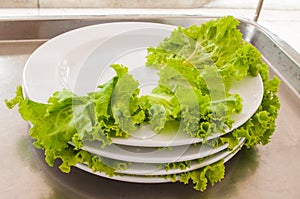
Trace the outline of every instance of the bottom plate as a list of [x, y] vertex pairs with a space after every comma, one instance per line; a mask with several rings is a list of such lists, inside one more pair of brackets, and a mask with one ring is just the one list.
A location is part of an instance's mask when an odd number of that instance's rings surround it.
[[[189, 167], [184, 168], [186, 169], [177, 168], [173, 168], [165, 169], [168, 167], [168, 163], [157, 164], [147, 163], [140, 163], [130, 162], [130, 165], [125, 169], [116, 169], [116, 172], [121, 174], [134, 175], [152, 176], [165, 175], [177, 174], [194, 170], [201, 168], [219, 161], [234, 153], [237, 150], [243, 145], [245, 139], [241, 137], [239, 144], [234, 147], [231, 151], [227, 150], [226, 149], [213, 155], [208, 156], [202, 159], [203, 158], [192, 160], [188, 163]], [[103, 162], [114, 169], [116, 164], [117, 166], [118, 160], [110, 159], [103, 159]], [[179, 163], [174, 163], [177, 164]]]
[[[130, 175], [126, 174], [114, 173], [117, 174], [113, 176], [109, 176], [102, 172], [95, 172], [85, 164], [80, 164], [80, 163], [76, 165], [76, 167], [92, 174], [102, 177], [114, 180], [126, 182], [139, 183], [165, 183], [170, 182], [179, 181], [180, 177], [180, 175], [177, 175], [175, 179], [167, 178], [167, 175], [158, 175], [154, 176], [140, 175]], [[234, 151], [224, 158], [224, 163], [228, 161], [237, 154], [238, 151], [242, 148], [243, 144], [242, 142], [242, 145], [239, 147]]]

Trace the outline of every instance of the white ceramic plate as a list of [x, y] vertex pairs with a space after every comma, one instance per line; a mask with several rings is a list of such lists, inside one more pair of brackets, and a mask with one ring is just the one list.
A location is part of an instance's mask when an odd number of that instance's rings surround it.
[[102, 157], [112, 158], [113, 159], [131, 162], [148, 163], [163, 163], [178, 162], [197, 159], [212, 155], [221, 151], [227, 148], [228, 144], [223, 145], [218, 147], [213, 147], [214, 143], [214, 140], [212, 140], [211, 145], [205, 144], [189, 145], [185, 145], [170, 147], [163, 148], [151, 147], [141, 147], [113, 144], [106, 146], [103, 149], [101, 146], [101, 142], [96, 141], [90, 142], [84, 142], [82, 149], [89, 152]]
[[96, 47], [102, 42], [111, 37], [124, 32], [147, 27], [152, 28], [174, 29], [174, 26], [160, 24], [156, 23], [134, 22], [115, 22], [113, 23], [107, 23], [79, 28], [60, 35], [46, 42], [37, 49], [35, 51], [29, 58], [25, 65], [23, 73], [23, 86], [27, 96], [32, 100], [39, 102], [46, 103], [49, 97], [56, 91], [62, 90], [64, 87], [73, 91], [77, 76], [81, 69], [82, 64], [85, 59], [95, 47]]
[[[199, 160], [192, 160], [190, 163], [190, 167], [187, 168], [183, 170], [181, 169], [171, 169], [167, 170], [166, 171], [165, 166], [167, 163], [160, 164], [148, 163], [137, 163], [131, 162], [128, 168], [127, 168], [123, 170], [117, 169], [116, 172], [121, 174], [140, 175], [163, 175], [176, 174], [189, 171], [195, 170], [200, 168], [214, 163], [222, 159], [223, 159], [231, 154], [236, 152], [243, 144], [245, 139], [243, 138], [238, 145], [234, 147], [231, 151], [227, 150], [226, 149], [213, 155], [203, 158], [199, 163]], [[111, 167], [114, 167], [118, 161], [111, 159], [103, 159], [104, 163]]]
[[[150, 176], [144, 175], [138, 175], [122, 174], [118, 175], [118, 173], [116, 173], [117, 175], [112, 176], [108, 176], [104, 173], [100, 172], [95, 172], [86, 165], [84, 164], [78, 164], [75, 166], [85, 171], [96, 175], [114, 180], [122, 181], [126, 182], [141, 183], [163, 183], [172, 182], [172, 179], [168, 178], [167, 179], [165, 175]], [[240, 148], [237, 149], [224, 158], [224, 163], [230, 160], [238, 152]], [[178, 174], [176, 180], [177, 182], [180, 178], [179, 175]]]
[[[161, 27], [149, 28], [145, 26], [146, 28], [137, 29], [125, 32], [110, 38], [103, 42], [93, 50], [91, 54], [87, 57], [82, 66], [75, 85], [74, 91], [79, 94], [84, 94], [88, 91], [94, 91], [97, 85], [101, 84], [111, 79], [116, 74], [109, 66], [115, 63], [122, 64], [128, 66], [129, 70], [133, 77], [139, 81], [140, 85], [141, 94], [150, 93], [152, 89], [156, 86], [159, 78], [155, 69], [145, 67], [145, 58], [148, 46], [155, 46], [166, 37], [168, 36], [171, 30], [169, 27], [162, 29]], [[202, 138], [192, 138], [182, 131], [176, 131], [156, 134], [149, 126], [143, 126], [142, 128], [132, 133], [130, 137], [125, 139], [121, 138], [113, 138], [113, 143], [132, 146], [153, 147], [162, 147], [184, 145], [201, 142]], [[238, 82], [234, 82], [230, 92], [240, 94], [243, 100], [243, 108], [242, 112], [231, 117], [235, 121], [230, 129], [226, 129], [226, 134], [245, 123], [255, 112], [260, 105], [263, 95], [263, 83], [261, 77], [256, 77], [248, 77]], [[208, 140], [218, 137], [222, 134], [216, 134], [209, 137]]]
[[85, 164], [77, 164], [76, 167], [92, 174], [96, 175], [110, 179], [115, 180], [126, 182], [141, 183], [164, 183], [171, 182], [172, 180], [167, 178], [164, 176], [140, 176], [121, 174], [119, 175], [117, 174], [113, 176], [109, 176], [102, 172], [95, 172]]

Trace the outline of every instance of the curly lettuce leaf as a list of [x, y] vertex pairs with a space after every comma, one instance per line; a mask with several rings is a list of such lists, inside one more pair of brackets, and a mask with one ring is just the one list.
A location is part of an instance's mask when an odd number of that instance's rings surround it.
[[[56, 92], [51, 96], [46, 104], [35, 102], [23, 96], [22, 87], [17, 87], [16, 96], [11, 100], [6, 102], [8, 108], [12, 108], [17, 105], [19, 106], [19, 111], [24, 120], [29, 121], [32, 125], [29, 131], [30, 136], [35, 140], [34, 145], [38, 148], [45, 150], [45, 160], [52, 167], [57, 157], [63, 160], [61, 168], [64, 172], [69, 172], [70, 166], [74, 166], [79, 161], [75, 157], [77, 153], [82, 154], [81, 149], [83, 142], [87, 140], [96, 140], [101, 141], [103, 146], [111, 143], [111, 137], [123, 135], [130, 132], [125, 131], [125, 125], [132, 125], [143, 121], [143, 114], [140, 115], [136, 92], [137, 82], [131, 78], [127, 73], [127, 68], [120, 65], [113, 66], [118, 76], [103, 85], [99, 86], [99, 90], [84, 96], [78, 96], [71, 92], [65, 89], [61, 91]], [[126, 122], [123, 127], [119, 121], [120, 117], [113, 115], [115, 107], [120, 107], [117, 114], [124, 115], [130, 113], [129, 117], [134, 118], [132, 123]], [[119, 81], [126, 81], [126, 84], [122, 83], [119, 85], [126, 85], [129, 89], [134, 88], [134, 93], [124, 92], [124, 86], [117, 86]], [[125, 102], [124, 99], [130, 97], [129, 102]], [[118, 99], [116, 103], [112, 98]], [[130, 103], [129, 107], [124, 107]], [[118, 103], [120, 99], [122, 103]], [[98, 167], [101, 164], [97, 163]]]
[[184, 170], [191, 167], [190, 166], [190, 165], [192, 161], [182, 161], [180, 162], [176, 162], [166, 163], [162, 163], [157, 165], [158, 169], [163, 169], [167, 171], [174, 169], [177, 169]]
[[[212, 187], [216, 182], [219, 182], [224, 178], [225, 174], [225, 169], [224, 162], [225, 161], [221, 160], [215, 163], [214, 163], [202, 168], [188, 172], [180, 173], [179, 177], [179, 181], [185, 184], [187, 184], [191, 181], [194, 185], [194, 189], [202, 192], [206, 190], [207, 188], [208, 183], [210, 183]], [[175, 182], [176, 180], [176, 176], [169, 175], [171, 176], [167, 176], [167, 178], [173, 178]]]
[[[62, 171], [69, 172], [71, 164], [73, 167], [77, 162], [76, 154], [80, 154], [84, 153], [69, 145], [68, 142], [74, 140], [78, 141], [76, 144], [78, 149], [80, 147], [82, 136], [77, 130], [83, 130], [86, 132], [91, 129], [92, 121], [90, 117], [86, 115], [88, 105], [85, 98], [80, 99], [67, 90], [62, 90], [64, 91], [54, 93], [52, 97], [49, 99], [48, 104], [44, 104], [35, 102], [23, 97], [22, 87], [18, 87], [15, 98], [10, 101], [7, 101], [7, 105], [11, 108], [18, 104], [20, 113], [24, 120], [29, 121], [32, 125], [29, 131], [30, 136], [35, 140], [34, 145], [38, 148], [45, 150], [45, 161], [51, 166], [53, 166], [55, 159], [59, 158], [63, 160], [62, 164], [60, 167]], [[84, 115], [88, 117], [83, 118]]]
[[173, 93], [172, 91], [165, 87], [160, 86], [151, 91], [153, 92], [152, 93], [147, 95], [141, 96], [140, 101], [140, 108], [145, 111], [144, 112], [146, 116], [145, 120], [143, 121], [147, 121], [155, 132], [159, 133], [160, 132], [164, 129], [169, 121], [175, 121], [175, 119], [179, 117], [180, 109], [180, 105], [176, 97]]
[[[162, 42], [155, 48], [152, 47], [148, 49], [147, 62], [148, 66], [160, 69], [166, 66], [173, 67], [174, 62], [183, 66], [181, 70], [191, 70], [191, 68], [196, 69], [201, 73], [204, 68], [208, 66], [215, 66], [218, 68], [224, 83], [226, 90], [230, 88], [233, 78], [240, 80], [249, 75], [257, 76], [260, 65], [260, 53], [250, 44], [242, 40], [242, 35], [237, 28], [239, 22], [234, 18], [230, 16], [208, 21], [200, 26], [194, 25], [187, 28], [180, 27], [172, 32], [171, 35]], [[197, 78], [191, 75], [190, 77], [183, 76], [190, 82], [194, 82]]]
[[[231, 16], [213, 20], [199, 26], [194, 25], [187, 28], [179, 27], [173, 31], [169, 37], [164, 39], [156, 48], [150, 47], [148, 51], [146, 66], [158, 69], [159, 78], [159, 87], [163, 87], [169, 89], [178, 99], [181, 109], [179, 117], [184, 131], [194, 137], [201, 137], [205, 139], [208, 135], [219, 133], [224, 133], [226, 128], [230, 129], [233, 122], [230, 118], [230, 115], [240, 113], [242, 109], [242, 98], [237, 94], [231, 94], [228, 92], [231, 86], [233, 79], [240, 80], [249, 75], [257, 75], [261, 65], [261, 58], [259, 52], [251, 45], [242, 40], [242, 35], [237, 28], [239, 22]], [[175, 92], [180, 88], [185, 87], [185, 92]], [[198, 104], [197, 101], [203, 102]]]
[[[144, 112], [139, 105], [139, 99], [138, 97], [139, 91], [138, 87], [139, 85], [138, 81], [133, 78], [132, 75], [127, 74], [128, 68], [121, 65], [115, 64], [110, 67], [114, 68], [117, 73], [117, 81], [113, 90], [111, 98], [111, 104], [112, 114], [116, 124], [121, 130], [125, 137], [129, 135], [133, 131], [137, 130], [139, 124], [140, 124], [145, 120]], [[138, 117], [134, 117], [134, 115], [138, 115]]]
[[264, 82], [265, 87], [264, 94], [262, 102], [260, 106], [254, 115], [243, 125], [239, 128], [233, 131], [232, 134], [236, 137], [245, 137], [246, 139], [245, 146], [249, 148], [254, 147], [258, 144], [262, 144], [265, 145], [270, 142], [272, 134], [273, 134], [276, 128], [276, 119], [278, 116], [278, 112], [280, 108], [280, 103], [277, 95], [277, 90], [281, 81], [276, 77], [272, 79]]

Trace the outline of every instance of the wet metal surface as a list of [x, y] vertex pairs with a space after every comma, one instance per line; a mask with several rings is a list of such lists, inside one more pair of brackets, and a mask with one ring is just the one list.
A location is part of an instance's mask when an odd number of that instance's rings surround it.
[[[293, 199], [300, 198], [300, 162], [299, 158], [300, 150], [300, 98], [283, 80], [279, 93], [281, 108], [277, 122], [277, 128], [270, 143], [265, 146], [260, 146], [255, 149], [244, 149], [226, 164], [226, 171], [225, 178], [213, 187], [209, 187], [204, 193], [195, 191], [192, 184], [186, 185], [179, 183], [147, 184], [139, 184], [114, 181], [90, 174], [75, 168], [68, 174], [61, 173], [56, 167], [52, 168], [45, 164], [42, 152], [32, 147], [32, 141], [27, 134], [28, 124], [22, 120], [16, 109], [9, 110], [5, 107], [4, 100], [13, 97], [15, 89], [22, 82], [22, 72], [25, 62], [33, 51], [44, 42], [40, 41], [31, 41], [23, 42], [11, 41], [7, 40], [0, 42], [0, 141], [0, 162], [1, 166], [0, 179], [0, 198], [28, 198], [32, 199], [39, 198], [49, 199], [58, 198], [103, 198], [107, 199], [112, 198], [162, 198], [166, 199], [183, 198], [193, 199], [204, 198], [228, 198], [232, 199], [239, 198], [247, 199], [260, 198], [268, 199], [285, 198]], [[274, 61], [271, 65], [276, 69], [278, 67]], [[266, 53], [266, 61], [272, 62]], [[73, 26], [67, 23], [66, 27]], [[182, 24], [183, 21], [176, 21]]]

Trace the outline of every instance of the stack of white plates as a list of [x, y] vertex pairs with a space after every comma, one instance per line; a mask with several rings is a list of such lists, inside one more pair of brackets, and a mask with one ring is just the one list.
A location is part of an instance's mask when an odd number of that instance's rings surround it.
[[[23, 86], [27, 97], [34, 101], [45, 102], [54, 92], [65, 88], [81, 95], [95, 90], [97, 86], [111, 79], [115, 74], [109, 66], [114, 63], [123, 64], [129, 67], [129, 71], [140, 84], [141, 94], [147, 93], [157, 85], [158, 77], [155, 71], [145, 67], [145, 57], [148, 47], [158, 45], [164, 38], [168, 36], [175, 27], [170, 25], [152, 23], [132, 22], [121, 22], [96, 25], [74, 30], [58, 36], [45, 43], [34, 52], [26, 64], [23, 79]], [[234, 156], [244, 143], [244, 138], [240, 138], [239, 144], [229, 151], [227, 143], [217, 147], [213, 146], [221, 135], [217, 134], [208, 138], [208, 142], [204, 144], [202, 139], [190, 137], [182, 132], [176, 132], [172, 134], [156, 134], [146, 126], [134, 133], [128, 138], [113, 138], [112, 144], [101, 148], [101, 142], [84, 142], [82, 149], [101, 157], [110, 167], [116, 167], [116, 175], [112, 177], [107, 176], [103, 173], [91, 171], [85, 164], [76, 165], [81, 169], [102, 176], [118, 180], [134, 182], [149, 183], [166, 182], [172, 180], [164, 176], [195, 170], [222, 160], [227, 161]], [[235, 121], [231, 129], [226, 131], [226, 134], [242, 125], [255, 113], [261, 102], [263, 94], [263, 86], [261, 76], [246, 78], [231, 88], [230, 93], [239, 93], [243, 100], [243, 109], [241, 113], [231, 117]], [[182, 168], [166, 166], [174, 163], [180, 163], [189, 165]], [[122, 162], [127, 167], [122, 167]]]

